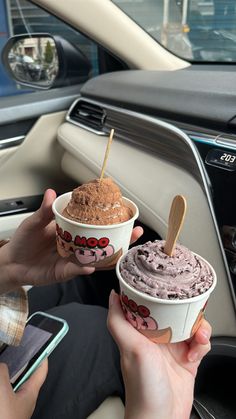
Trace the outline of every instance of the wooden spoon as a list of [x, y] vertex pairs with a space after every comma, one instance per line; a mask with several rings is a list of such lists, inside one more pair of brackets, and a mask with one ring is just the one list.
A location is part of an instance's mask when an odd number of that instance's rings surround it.
[[185, 216], [186, 210], [186, 206], [187, 206], [185, 197], [181, 195], [178, 195], [173, 199], [169, 215], [168, 226], [167, 236], [166, 241], [164, 248], [164, 253], [165, 253], [170, 256], [173, 254], [176, 242], [183, 224]]
[[100, 182], [101, 182], [104, 175], [107, 161], [110, 149], [110, 148], [112, 141], [114, 133], [114, 129], [111, 129], [110, 134], [107, 145], [105, 154], [103, 163], [100, 177]]

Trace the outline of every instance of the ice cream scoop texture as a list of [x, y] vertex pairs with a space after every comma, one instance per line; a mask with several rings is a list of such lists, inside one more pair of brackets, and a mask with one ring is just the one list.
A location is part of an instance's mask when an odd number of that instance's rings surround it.
[[176, 245], [173, 255], [170, 257], [164, 253], [164, 249], [165, 241], [156, 240], [130, 249], [122, 259], [120, 265], [120, 272], [124, 280], [132, 287], [139, 291], [154, 297], [165, 299], [184, 299], [194, 297], [207, 291], [213, 283], [213, 273], [208, 264], [197, 255], [193, 253], [185, 247], [179, 244]]
[[127, 221], [133, 216], [132, 210], [128, 207], [124, 205], [120, 189], [113, 181], [111, 178], [105, 178], [101, 180], [96, 179], [84, 184], [73, 190], [71, 199], [67, 206], [64, 210], [62, 214], [65, 217], [78, 222], [86, 224], [103, 225], [107, 225], [119, 223]]

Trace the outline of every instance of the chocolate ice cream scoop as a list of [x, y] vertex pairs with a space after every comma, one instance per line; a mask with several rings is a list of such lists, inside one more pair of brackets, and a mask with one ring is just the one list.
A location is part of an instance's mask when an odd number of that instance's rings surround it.
[[148, 242], [143, 245], [137, 246], [129, 250], [126, 255], [122, 260], [120, 264], [120, 272], [123, 278], [129, 285], [137, 290], [155, 297], [166, 299], [184, 299], [194, 297], [207, 291], [211, 286], [213, 282], [213, 274], [208, 264], [198, 256], [180, 244], [176, 244], [174, 253], [171, 257], [164, 253], [165, 241], [157, 240], [153, 242]]
[[84, 184], [73, 190], [71, 199], [67, 206], [63, 211], [62, 216], [81, 223], [95, 225], [107, 225], [121, 223], [127, 221], [132, 218], [133, 214], [131, 209], [125, 205], [124, 205], [120, 189], [113, 181], [111, 178], [103, 178], [102, 180], [96, 179]]

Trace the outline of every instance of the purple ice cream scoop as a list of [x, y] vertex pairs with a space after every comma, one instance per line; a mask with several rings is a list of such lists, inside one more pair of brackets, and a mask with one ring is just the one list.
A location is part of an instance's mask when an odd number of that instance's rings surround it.
[[142, 245], [134, 247], [127, 252], [120, 262], [120, 272], [124, 280], [132, 287], [139, 291], [150, 295], [154, 297], [165, 299], [184, 299], [194, 297], [207, 291], [211, 286], [213, 282], [213, 273], [210, 267], [205, 261], [185, 247], [179, 244], [176, 245], [173, 255], [169, 256], [164, 253], [164, 249], [165, 241], [157, 240], [153, 242], [148, 242]]

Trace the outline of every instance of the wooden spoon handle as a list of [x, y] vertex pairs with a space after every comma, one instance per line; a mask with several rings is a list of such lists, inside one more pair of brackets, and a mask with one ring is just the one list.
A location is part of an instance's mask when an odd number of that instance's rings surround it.
[[168, 229], [166, 241], [164, 248], [164, 253], [165, 253], [170, 256], [173, 254], [175, 245], [185, 218], [186, 208], [186, 201], [185, 197], [181, 195], [178, 195], [173, 199], [169, 215], [168, 225]]
[[105, 154], [103, 163], [100, 177], [100, 183], [104, 175], [107, 161], [110, 149], [110, 148], [112, 141], [114, 133], [114, 129], [111, 129], [110, 134], [107, 145]]

